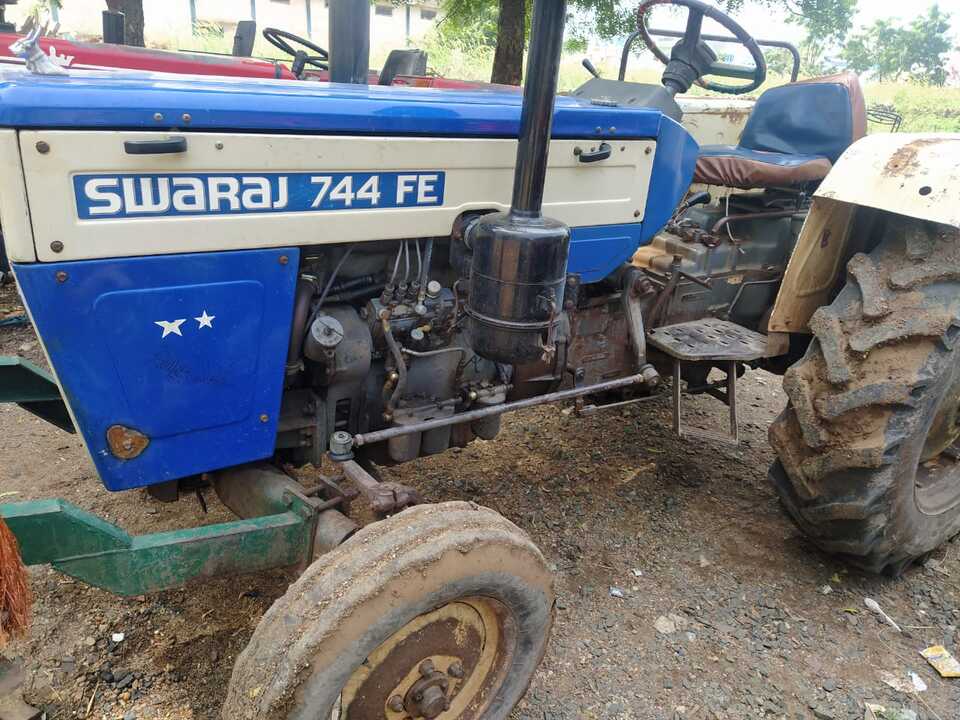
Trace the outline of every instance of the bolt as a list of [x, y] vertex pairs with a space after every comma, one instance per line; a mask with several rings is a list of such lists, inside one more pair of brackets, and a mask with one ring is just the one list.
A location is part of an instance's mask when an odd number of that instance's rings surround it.
[[636, 209], [633, 214], [635, 218], [636, 218], [640, 217], [642, 213], [641, 212], [639, 209]]
[[652, 148], [649, 146], [647, 146], [644, 151], [644, 155], [648, 155], [652, 153]]
[[281, 255], [279, 258], [279, 263], [282, 265], [287, 265], [289, 262], [289, 257], [285, 255]]
[[48, 143], [44, 141], [40, 141], [36, 143], [36, 150], [42, 154], [46, 154], [50, 152], [50, 147]]
[[595, 131], [597, 134], [601, 134], [603, 132], [603, 128], [599, 126], [597, 127], [596, 127]]
[[468, 396], [471, 401], [475, 401], [478, 397], [478, 393], [474, 390], [471, 390], [468, 395]]
[[432, 660], [428, 659], [422, 662], [419, 667], [419, 671], [422, 676], [427, 676], [434, 672], [435, 668]]
[[224, 146], [223, 142], [219, 142], [219, 141], [215, 143], [215, 148], [218, 150], [222, 150]]
[[390, 710], [396, 712], [401, 712], [404, 710], [404, 706], [403, 699], [398, 695], [394, 695], [389, 698], [387, 705]]
[[265, 414], [261, 414], [259, 418], [261, 423], [266, 423], [270, 420], [268, 415], [264, 413]]
[[55, 277], [58, 283], [65, 283], [68, 278], [68, 274], [64, 271], [59, 271], [55, 273]]
[[447, 674], [455, 678], [462, 678], [464, 675], [464, 669], [462, 665], [459, 661], [455, 661], [448, 667]]
[[153, 114], [153, 119], [158, 122], [162, 121], [164, 118], [163, 114], [159, 112], [157, 112]]
[[392, 371], [388, 376], [390, 381], [396, 383], [399, 379], [399, 373], [395, 371]]
[[192, 119], [191, 115], [188, 113], [183, 113], [182, 117], [182, 121], [185, 123], [190, 123]]
[[612, 134], [616, 132], [616, 128], [615, 126], [611, 126], [609, 130], [611, 134]]
[[60, 241], [53, 241], [50, 245], [50, 249], [55, 253], [59, 253], [63, 251], [64, 247], [63, 243]]

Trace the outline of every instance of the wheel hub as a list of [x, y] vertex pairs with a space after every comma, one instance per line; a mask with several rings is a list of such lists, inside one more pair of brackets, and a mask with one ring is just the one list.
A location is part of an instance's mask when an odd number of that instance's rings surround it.
[[403, 705], [407, 712], [416, 719], [421, 717], [432, 720], [438, 716], [451, 705], [447, 695], [450, 684], [449, 679], [445, 673], [436, 670], [432, 660], [428, 659], [422, 662], [418, 668], [421, 678], [414, 683], [407, 692]]
[[483, 708], [489, 700], [488, 691], [504, 677], [510, 653], [503, 643], [503, 618], [498, 602], [483, 598], [470, 598], [443, 606], [412, 621], [381, 645], [354, 674], [342, 691], [339, 711], [333, 716], [339, 720], [463, 720], [482, 717]]
[[936, 415], [929, 431], [922, 453], [921, 462], [925, 462], [936, 458], [955, 442], [960, 434], [960, 382], [949, 389]]

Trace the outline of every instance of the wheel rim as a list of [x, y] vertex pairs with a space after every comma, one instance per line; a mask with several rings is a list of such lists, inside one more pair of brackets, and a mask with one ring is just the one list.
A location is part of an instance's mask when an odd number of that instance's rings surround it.
[[956, 506], [960, 501], [960, 379], [959, 377], [943, 395], [928, 432], [918, 465], [915, 484], [915, 494], [918, 508], [927, 515], [938, 515]]
[[330, 720], [469, 720], [481, 718], [506, 677], [516, 645], [515, 623], [506, 607], [493, 598], [471, 597], [446, 604], [409, 622], [380, 645], [353, 674], [344, 687]]

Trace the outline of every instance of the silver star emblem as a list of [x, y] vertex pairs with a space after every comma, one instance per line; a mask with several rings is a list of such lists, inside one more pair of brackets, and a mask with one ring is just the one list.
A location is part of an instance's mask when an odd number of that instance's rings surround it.
[[206, 310], [204, 310], [201, 316], [193, 318], [199, 323], [198, 329], [203, 329], [201, 328], [207, 327], [212, 329], [212, 322], [216, 316], [208, 315]]
[[155, 321], [155, 324], [159, 326], [163, 329], [162, 339], [167, 337], [170, 334], [175, 334], [182, 337], [180, 326], [186, 321], [185, 317], [184, 319], [179, 319], [172, 321]]

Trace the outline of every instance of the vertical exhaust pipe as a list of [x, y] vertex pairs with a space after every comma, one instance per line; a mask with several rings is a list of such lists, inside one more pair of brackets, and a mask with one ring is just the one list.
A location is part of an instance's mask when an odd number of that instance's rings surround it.
[[328, 41], [330, 81], [338, 83], [360, 84], [364, 85], [368, 83], [370, 36], [370, 0], [329, 0], [329, 37]]
[[511, 208], [509, 212], [483, 216], [469, 228], [466, 239], [472, 251], [469, 297], [466, 305], [472, 348], [482, 357], [508, 364], [522, 364], [532, 362], [553, 351], [555, 333], [562, 311], [569, 245], [569, 229], [562, 223], [542, 216], [542, 204], [566, 12], [566, 0], [536, 0], [531, 43], [528, 56]]

